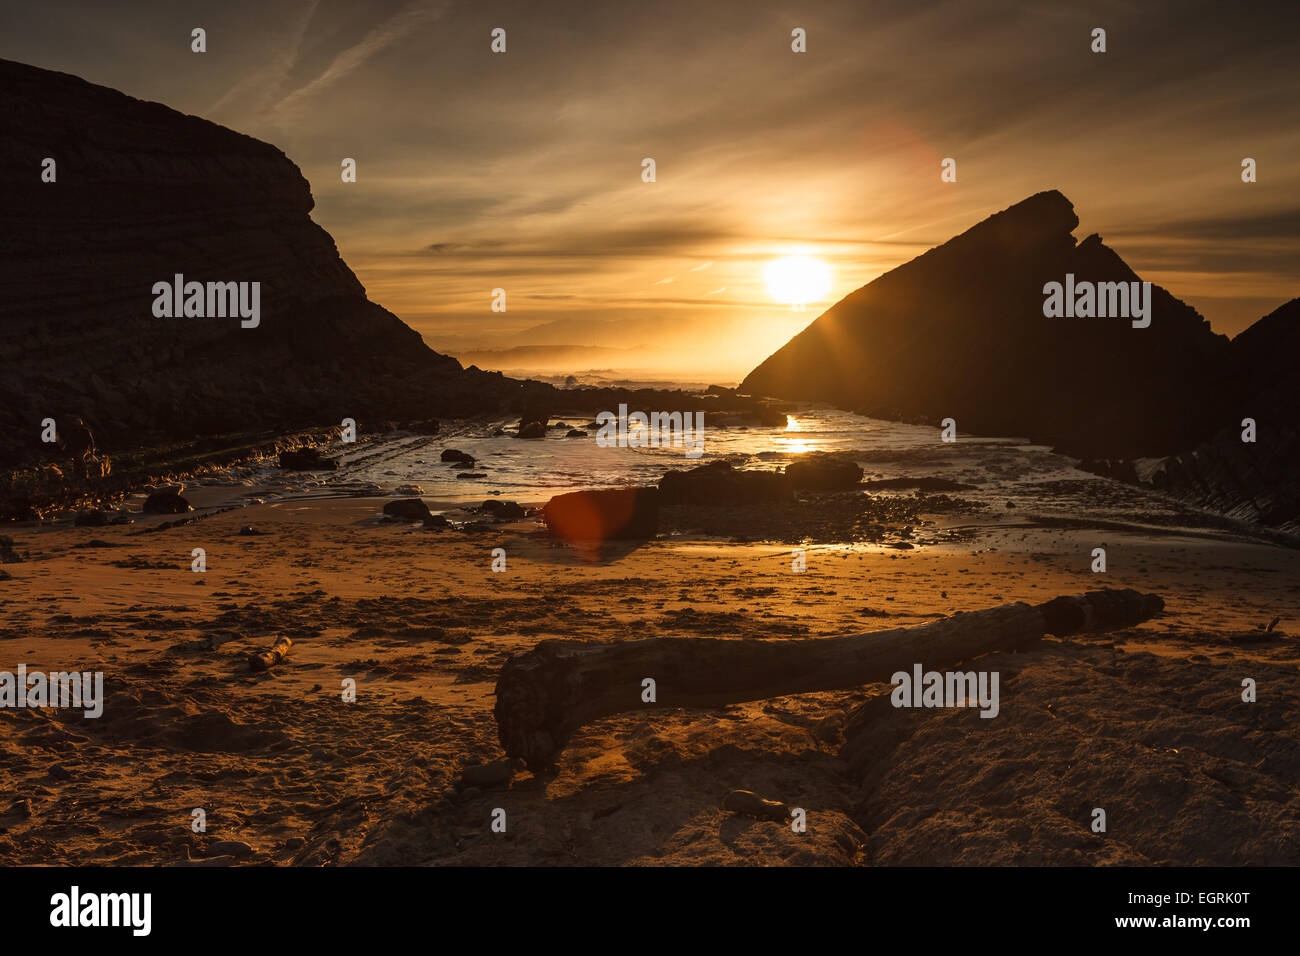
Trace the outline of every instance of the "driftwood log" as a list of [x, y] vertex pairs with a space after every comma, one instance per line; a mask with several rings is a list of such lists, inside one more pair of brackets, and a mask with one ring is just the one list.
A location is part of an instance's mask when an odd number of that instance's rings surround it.
[[281, 636], [274, 643], [270, 650], [259, 654], [249, 654], [248, 661], [250, 669], [254, 671], [264, 671], [281, 662], [287, 657], [292, 646], [292, 641], [287, 637]]
[[[549, 766], [575, 730], [592, 720], [626, 711], [683, 707], [716, 707], [760, 699], [889, 682], [893, 674], [917, 664], [940, 671], [981, 654], [1019, 649], [1049, 634], [1057, 636], [1136, 625], [1164, 609], [1161, 598], [1130, 590], [1104, 590], [1060, 598], [1038, 605], [1019, 603], [959, 614], [921, 626], [832, 638], [753, 640], [672, 637], [613, 643], [548, 640], [506, 661], [497, 680], [495, 711], [500, 740], [507, 756], [521, 758], [532, 771]], [[655, 680], [655, 703], [642, 702], [643, 679]]]

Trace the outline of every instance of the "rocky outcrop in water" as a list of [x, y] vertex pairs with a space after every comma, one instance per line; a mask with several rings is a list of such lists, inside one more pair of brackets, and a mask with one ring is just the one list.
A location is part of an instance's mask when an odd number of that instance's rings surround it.
[[1132, 283], [1140, 278], [1094, 234], [1077, 243], [1072, 234], [1079, 221], [1070, 202], [1056, 190], [1031, 196], [848, 295], [752, 372], [741, 385], [742, 391], [790, 399], [817, 400], [877, 417], [925, 420], [936, 425], [951, 417], [962, 432], [1031, 436], [1080, 455], [1132, 456], [1170, 453], [1198, 439], [1204, 380], [1222, 358], [1228, 343], [1194, 310], [1157, 286], [1152, 288], [1150, 327], [1138, 328], [1126, 317], [1044, 317], [1044, 286], [1050, 282]]

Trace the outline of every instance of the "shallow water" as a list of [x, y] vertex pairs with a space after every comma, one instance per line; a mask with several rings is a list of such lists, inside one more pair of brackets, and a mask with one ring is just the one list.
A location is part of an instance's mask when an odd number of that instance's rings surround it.
[[[335, 472], [282, 472], [271, 459], [234, 468], [197, 483], [207, 487], [186, 492], [198, 507], [306, 498], [419, 494], [434, 511], [448, 511], [496, 497], [532, 506], [573, 490], [656, 484], [669, 469], [686, 469], [724, 459], [743, 469], [779, 470], [804, 453], [821, 451], [848, 454], [863, 466], [867, 492], [907, 495], [915, 490], [909, 487], [873, 489], [869, 482], [880, 479], [942, 477], [967, 486], [950, 492], [971, 507], [956, 510], [983, 526], [1072, 523], [1158, 529], [1221, 527], [1220, 520], [1152, 493], [1077, 470], [1073, 460], [1021, 439], [959, 435], [957, 442], [942, 442], [939, 427], [886, 422], [824, 407], [800, 406], [783, 427], [705, 427], [702, 456], [690, 459], [683, 448], [600, 447], [593, 427], [584, 438], [565, 438], [570, 427], [585, 428], [586, 422], [576, 419], [534, 441], [492, 434], [495, 430], [516, 425], [516, 419], [482, 419], [450, 423], [440, 435], [385, 434], [322, 450], [341, 462]], [[474, 479], [439, 459], [444, 449], [456, 449], [475, 456]]]
[[[787, 427], [705, 427], [702, 455], [691, 459], [682, 447], [601, 447], [592, 428], [584, 438], [565, 438], [569, 427], [583, 428], [586, 423], [576, 421], [552, 430], [545, 439], [525, 440], [491, 434], [498, 427], [513, 425], [513, 420], [458, 423], [450, 432], [436, 436], [382, 437], [350, 448], [339, 445], [329, 451], [341, 461], [340, 471], [308, 476], [285, 475], [272, 468], [259, 469], [252, 478], [341, 492], [374, 486], [387, 494], [404, 485], [419, 485], [425, 498], [453, 501], [492, 494], [532, 502], [573, 490], [655, 484], [669, 468], [687, 469], [722, 459], [742, 468], [779, 470], [804, 453], [817, 451], [850, 453], [863, 464], [868, 478], [939, 474], [959, 480], [958, 472], [987, 477], [986, 457], [991, 453], [1032, 473], [1058, 470], [1065, 462], [1042, 448], [1014, 439], [960, 437], [957, 443], [941, 442], [939, 428], [884, 422], [833, 409], [807, 407], [788, 417]], [[472, 469], [455, 469], [439, 457], [447, 447], [466, 452], [478, 461]], [[1035, 466], [1024, 469], [1026, 455], [1036, 458]], [[484, 475], [476, 480], [459, 477], [467, 472]]]

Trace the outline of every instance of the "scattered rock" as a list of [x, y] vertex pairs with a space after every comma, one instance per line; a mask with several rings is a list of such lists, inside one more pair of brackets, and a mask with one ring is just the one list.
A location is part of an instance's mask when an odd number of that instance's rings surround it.
[[739, 471], [726, 461], [717, 461], [686, 471], [671, 470], [658, 482], [662, 505], [735, 505], [793, 500], [793, 488], [787, 476], [767, 471]]
[[440, 529], [449, 527], [450, 523], [444, 515], [440, 514], [431, 514], [423, 520], [423, 525], [425, 529]]
[[499, 521], [512, 521], [521, 519], [526, 516], [526, 510], [516, 502], [509, 500], [498, 500], [494, 499], [485, 501], [481, 506], [480, 510], [493, 516]]
[[785, 474], [796, 489], [827, 490], [851, 489], [858, 485], [863, 475], [863, 469], [854, 461], [846, 456], [817, 452], [811, 452], [791, 463], [785, 470]]
[[444, 449], [441, 454], [440, 460], [443, 462], [458, 462], [463, 463], [469, 466], [473, 466], [476, 460], [473, 456], [461, 451], [453, 449]]
[[521, 426], [518, 431], [516, 437], [522, 439], [536, 439], [545, 438], [547, 429], [545, 424], [537, 422], [530, 422]]
[[976, 487], [953, 480], [940, 477], [909, 477], [905, 476], [896, 478], [869, 480], [862, 483], [862, 488], [871, 490], [905, 488], [914, 488], [920, 491], [931, 492], [970, 490]]
[[323, 457], [319, 449], [312, 447], [298, 449], [281, 452], [279, 456], [279, 468], [286, 470], [336, 470], [339, 464], [335, 459]]
[[147, 514], [173, 514], [184, 513], [192, 510], [190, 503], [175, 490], [169, 489], [154, 492], [148, 496], [142, 507], [143, 512]]
[[565, 437], [570, 438], [588, 437], [588, 432], [580, 429], [575, 428], [568, 431]]
[[460, 781], [464, 786], [482, 789], [508, 783], [514, 775], [515, 769], [513, 762], [507, 759], [503, 759], [484, 764], [467, 767], [461, 772]]
[[384, 506], [383, 513], [392, 517], [414, 521], [427, 521], [432, 515], [426, 504], [420, 498], [404, 498], [387, 502]]
[[405, 484], [397, 487], [394, 493], [398, 495], [411, 496], [418, 496], [424, 493], [423, 488], [417, 484]]

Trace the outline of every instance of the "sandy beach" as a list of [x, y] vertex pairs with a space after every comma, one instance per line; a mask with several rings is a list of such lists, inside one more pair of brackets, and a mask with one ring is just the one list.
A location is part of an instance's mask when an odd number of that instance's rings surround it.
[[[104, 672], [104, 715], [54, 708], [4, 711], [0, 863], [198, 865], [296, 864], [549, 865], [1279, 864], [1300, 862], [1300, 689], [1296, 684], [1300, 552], [1212, 528], [1063, 525], [1033, 516], [1032, 502], [927, 518], [934, 543], [906, 550], [872, 542], [805, 543], [807, 572], [793, 573], [791, 544], [691, 533], [688, 522], [655, 540], [588, 552], [555, 542], [534, 514], [510, 523], [435, 531], [382, 518], [383, 497], [284, 500], [196, 514], [178, 527], [155, 515], [119, 527], [17, 526], [0, 593], [3, 666]], [[1000, 719], [982, 721], [973, 710], [903, 711], [878, 706], [858, 714], [872, 729], [845, 753], [845, 726], [857, 705], [891, 691], [888, 685], [767, 700], [712, 710], [660, 711], [602, 719], [577, 733], [551, 772], [462, 778], [463, 771], [502, 758], [492, 712], [494, 683], [503, 661], [549, 637], [612, 642], [655, 636], [715, 636], [739, 641], [834, 636], [922, 624], [947, 615], [1102, 587], [1132, 587], [1164, 597], [1165, 613], [1140, 626], [980, 659], [1003, 677]], [[807, 810], [808, 832], [723, 811], [726, 793], [739, 787]], [[287, 661], [252, 674], [246, 660], [284, 635], [295, 642]], [[1100, 543], [1109, 550], [1108, 572], [1094, 575], [1089, 552]], [[1108, 832], [1090, 832], [1092, 808], [1106, 808]], [[1242, 679], [1257, 681], [1258, 702], [1242, 702]], [[507, 833], [488, 827], [495, 808], [507, 811]], [[191, 570], [193, 548], [206, 550], [206, 572]], [[495, 548], [505, 549], [506, 570], [492, 571]], [[192, 829], [193, 810], [204, 810], [206, 832]], [[344, 680], [355, 680], [355, 702], [344, 701]]]

